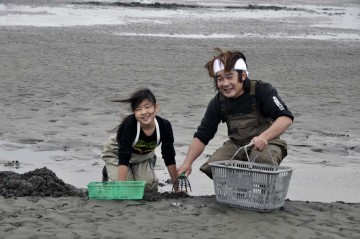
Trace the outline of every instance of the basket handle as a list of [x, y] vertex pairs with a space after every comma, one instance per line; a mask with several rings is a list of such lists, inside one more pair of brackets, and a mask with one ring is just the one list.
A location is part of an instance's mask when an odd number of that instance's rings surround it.
[[[247, 150], [248, 147], [250, 147], [254, 146], [254, 143], [251, 141], [250, 143], [239, 148], [234, 154], [230, 160], [231, 162], [234, 158], [243, 147], [245, 150], [246, 155], [248, 160], [248, 162], [254, 162], [256, 158], [257, 158], [260, 153], [260, 152], [251, 160], [250, 160]], [[268, 146], [266, 146], [268, 152], [273, 163], [276, 164], [276, 163], [273, 158]]]
[[249, 162], [250, 162], [249, 157], [247, 152], [247, 148], [252, 146], [254, 145], [253, 142], [250, 142], [250, 143], [239, 148], [234, 154], [230, 160], [231, 162], [238, 153], [241, 149], [245, 148], [245, 151]]

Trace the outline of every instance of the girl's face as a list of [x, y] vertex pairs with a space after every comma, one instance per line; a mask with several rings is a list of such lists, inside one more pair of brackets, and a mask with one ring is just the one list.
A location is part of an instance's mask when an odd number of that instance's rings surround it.
[[146, 99], [140, 103], [134, 110], [135, 118], [140, 122], [141, 126], [151, 126], [154, 124], [154, 120], [158, 110], [158, 105], [156, 104], [154, 104], [147, 99]]

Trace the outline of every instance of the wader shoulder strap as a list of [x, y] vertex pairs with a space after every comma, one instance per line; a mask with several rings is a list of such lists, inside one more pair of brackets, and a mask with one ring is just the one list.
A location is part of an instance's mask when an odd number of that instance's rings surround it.
[[222, 115], [223, 119], [222, 117], [222, 122], [225, 122], [227, 120], [228, 114], [228, 109], [227, 102], [224, 95], [221, 93], [219, 93], [219, 104]]
[[251, 96], [255, 95], [256, 91], [256, 86], [255, 88], [257, 80], [250, 80], [250, 94]]
[[160, 143], [160, 129], [157, 121], [156, 118], [154, 118], [156, 127], [157, 142], [156, 146], [157, 144], [157, 147]]
[[[156, 118], [154, 119], [155, 123], [156, 132], [157, 140], [157, 147], [160, 143], [160, 131], [158, 123], [156, 119]], [[134, 147], [138, 141], [139, 140], [140, 130], [140, 123], [141, 122], [137, 121], [137, 131], [135, 139], [132, 145], [132, 147]]]
[[254, 80], [250, 80], [250, 98], [251, 104], [254, 110], [254, 107], [256, 107], [256, 82], [258, 81]]
[[140, 130], [140, 123], [141, 122], [137, 121], [137, 127], [136, 136], [134, 141], [132, 145], [132, 147], [134, 147], [138, 141], [139, 140]]

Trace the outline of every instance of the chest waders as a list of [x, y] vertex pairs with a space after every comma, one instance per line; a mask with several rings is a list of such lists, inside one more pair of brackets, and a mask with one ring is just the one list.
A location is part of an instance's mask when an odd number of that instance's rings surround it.
[[[258, 109], [256, 99], [256, 80], [250, 80], [250, 95], [249, 104], [251, 104], [252, 112], [244, 114], [233, 115], [229, 115], [227, 103], [225, 96], [221, 93], [219, 93], [219, 101], [221, 112], [227, 125], [229, 141], [228, 139], [221, 148], [217, 149], [207, 162], [200, 167], [200, 170], [212, 178], [211, 168], [208, 163], [225, 160], [230, 160], [238, 148], [247, 144], [250, 143], [253, 138], [261, 134], [271, 126], [274, 121], [270, 118], [265, 118]], [[260, 152], [253, 149], [249, 149], [250, 159], [256, 158], [255, 162], [273, 164], [272, 157], [278, 165], [287, 154], [286, 143], [278, 137], [269, 141], [268, 142], [268, 147], [271, 152], [271, 157], [267, 150]], [[237, 160], [247, 161], [246, 152], [239, 152], [234, 159]]]
[[228, 109], [227, 109], [225, 96], [222, 94], [219, 95], [220, 100], [220, 104], [221, 110], [226, 122], [228, 130], [228, 135], [231, 140], [238, 145], [241, 146], [248, 144], [254, 137], [259, 135], [263, 132], [270, 127], [273, 121], [269, 118], [265, 118], [258, 110], [256, 99], [256, 91], [255, 93], [256, 85], [256, 80], [250, 80], [250, 101], [252, 112], [247, 114], [232, 115], [228, 115]]
[[[150, 166], [149, 162], [154, 156], [154, 151], [146, 154], [133, 154], [129, 162], [129, 168], [127, 177], [126, 181], [142, 180], [146, 181], [145, 187], [145, 191], [156, 191], [158, 187], [158, 180], [155, 174], [154, 169]], [[116, 135], [112, 136], [104, 147], [102, 154], [102, 158], [105, 162], [106, 172], [107, 170], [108, 181], [118, 181], [118, 144], [116, 140]], [[133, 148], [139, 140], [140, 130], [140, 124], [141, 123], [137, 122], [137, 131], [135, 139], [132, 145]], [[158, 123], [156, 119], [155, 120], [157, 140], [157, 147], [160, 143], [160, 131]]]

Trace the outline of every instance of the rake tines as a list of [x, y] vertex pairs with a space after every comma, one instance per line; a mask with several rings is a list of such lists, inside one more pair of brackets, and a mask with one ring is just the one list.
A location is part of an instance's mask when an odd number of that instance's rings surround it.
[[179, 188], [181, 193], [183, 191], [188, 192], [188, 187], [191, 192], [191, 185], [185, 173], [182, 173], [175, 181], [173, 185], [173, 191], [177, 191]]

